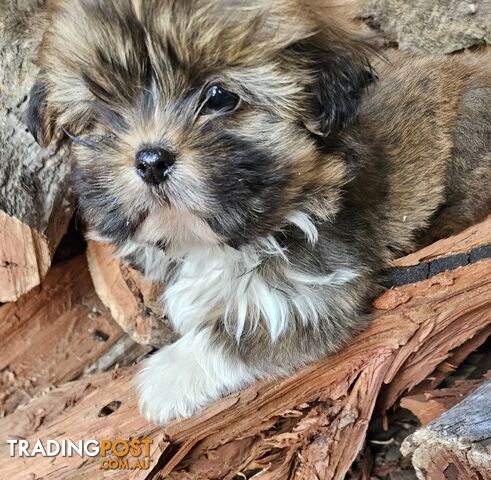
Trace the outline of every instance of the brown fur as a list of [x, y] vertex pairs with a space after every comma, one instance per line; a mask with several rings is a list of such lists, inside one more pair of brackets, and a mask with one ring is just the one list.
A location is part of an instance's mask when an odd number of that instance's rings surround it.
[[469, 55], [450, 57], [432, 57], [420, 58], [408, 55], [394, 55], [389, 62], [378, 65], [380, 81], [366, 98], [360, 115], [360, 130], [371, 136], [373, 144], [383, 146], [389, 161], [390, 170], [373, 171], [372, 176], [379, 176], [381, 171], [386, 172], [390, 195], [384, 205], [385, 215], [384, 235], [401, 255], [435, 238], [451, 235], [482, 218], [491, 210], [491, 166], [490, 135], [491, 115], [488, 108], [491, 103], [491, 55]]

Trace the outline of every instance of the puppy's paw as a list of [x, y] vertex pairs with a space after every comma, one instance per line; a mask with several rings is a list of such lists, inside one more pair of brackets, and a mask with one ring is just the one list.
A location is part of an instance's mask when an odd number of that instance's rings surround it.
[[137, 378], [137, 386], [139, 393], [139, 406], [142, 413], [150, 422], [157, 424], [167, 424], [171, 419], [189, 417], [212, 402], [227, 393], [237, 391], [243, 386], [254, 381], [255, 377], [251, 369], [238, 359], [229, 356], [219, 347], [215, 345], [210, 345], [208, 333], [203, 330], [198, 332], [192, 331], [173, 344], [163, 348], [145, 361], [144, 366]]

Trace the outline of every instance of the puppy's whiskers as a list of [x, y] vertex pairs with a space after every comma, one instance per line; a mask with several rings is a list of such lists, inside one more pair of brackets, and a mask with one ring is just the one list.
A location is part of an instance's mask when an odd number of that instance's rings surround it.
[[77, 136], [72, 134], [67, 130], [63, 127], [62, 128], [62, 129], [67, 136], [68, 136], [70, 140], [77, 144], [84, 146], [88, 148], [95, 149], [96, 147], [95, 143], [83, 139]]

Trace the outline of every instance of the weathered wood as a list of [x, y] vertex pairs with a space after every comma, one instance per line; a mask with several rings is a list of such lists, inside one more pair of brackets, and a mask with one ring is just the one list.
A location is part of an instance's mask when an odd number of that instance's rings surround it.
[[115, 343], [123, 337], [123, 332], [97, 297], [88, 272], [86, 258], [82, 255], [69, 261], [58, 264], [50, 270], [42, 285], [25, 295], [15, 303], [6, 304], [0, 307], [0, 412], [9, 414], [20, 404], [26, 402], [38, 393], [49, 390], [55, 385], [69, 381], [79, 376], [90, 365], [112, 348]]
[[158, 301], [163, 289], [162, 286], [144, 280], [141, 274], [114, 256], [114, 247], [89, 240], [87, 251], [88, 264], [96, 290], [101, 300], [110, 310], [114, 318], [123, 329], [127, 333], [138, 343], [145, 345], [160, 346], [171, 343], [174, 337], [170, 324], [162, 315], [162, 308]]
[[444, 413], [436, 420], [414, 433], [403, 442], [401, 450], [404, 455], [412, 454], [412, 461], [419, 479], [486, 479], [491, 477], [491, 447], [490, 443], [491, 433], [491, 381], [488, 380], [473, 393], [456, 406]]
[[[111, 472], [111, 478], [154, 478], [185, 479], [233, 478], [262, 471], [261, 478], [279, 479], [343, 478], [363, 444], [368, 424], [377, 401], [382, 397], [384, 408], [389, 408], [406, 392], [429, 376], [433, 370], [469, 340], [491, 325], [491, 260], [483, 260], [420, 282], [389, 290], [377, 300], [374, 321], [369, 329], [357, 337], [341, 352], [306, 368], [291, 377], [272, 382], [260, 382], [237, 394], [224, 398], [193, 418], [172, 423], [163, 430], [149, 425], [137, 414], [136, 395], [132, 384], [133, 370], [122, 370], [114, 374], [100, 374], [62, 387], [43, 397], [0, 421], [0, 451], [6, 438], [69, 438], [75, 441], [84, 438], [145, 438], [154, 440], [153, 472]], [[2, 450], [0, 454], [0, 470], [7, 476], [33, 473], [47, 479], [97, 478], [100, 474], [98, 458], [8, 458]], [[98, 417], [102, 407], [117, 399], [122, 405], [108, 417]], [[35, 421], [41, 409], [49, 420]]]
[[423, 53], [450, 53], [478, 45], [491, 44], [491, 2], [487, 0], [450, 0], [446, 1], [434, 0], [370, 0], [364, 17], [371, 27], [381, 32], [384, 36], [394, 38], [401, 50]]
[[345, 28], [359, 34], [367, 36], [384, 48], [398, 47], [402, 51], [423, 54], [433, 54], [450, 53], [477, 46], [491, 45], [491, 2], [487, 0], [449, 0], [445, 2], [438, 0], [323, 0], [322, 4], [329, 8], [333, 18]]
[[40, 283], [48, 271], [54, 252], [66, 229], [73, 212], [74, 202], [69, 185], [70, 165], [67, 148], [63, 146], [42, 150], [27, 131], [24, 116], [29, 91], [34, 81], [37, 70], [30, 62], [40, 41], [44, 29], [40, 10], [41, 2], [33, 0], [20, 0], [15, 2], [7, 2], [0, 10], [0, 119], [0, 302], [13, 301]]
[[445, 412], [456, 405], [473, 392], [487, 379], [491, 379], [491, 370], [481, 379], [471, 379], [459, 380], [451, 387], [426, 391], [422, 393], [403, 397], [400, 402], [400, 406], [409, 410], [415, 415], [423, 426], [436, 419]]

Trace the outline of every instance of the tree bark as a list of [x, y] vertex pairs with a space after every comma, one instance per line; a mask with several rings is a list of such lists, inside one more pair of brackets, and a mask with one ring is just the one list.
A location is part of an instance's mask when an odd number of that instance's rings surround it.
[[44, 25], [39, 2], [32, 0], [20, 0], [8, 3], [0, 9], [0, 90], [0, 302], [14, 301], [40, 283], [48, 271], [55, 250], [65, 232], [73, 212], [74, 200], [69, 187], [70, 162], [67, 147], [63, 145], [54, 146], [47, 150], [42, 150], [27, 131], [24, 116], [30, 89], [34, 82], [37, 70], [31, 62], [42, 36]]
[[366, 12], [363, 16], [370, 26], [386, 37], [392, 38], [401, 51], [410, 51], [425, 54], [446, 54], [477, 46], [491, 45], [491, 2], [487, 0], [448, 0], [444, 2], [437, 0], [369, 0]]
[[412, 454], [412, 461], [419, 479], [433, 479], [437, 480], [458, 479], [485, 479], [491, 477], [491, 447], [489, 443], [491, 436], [491, 381], [488, 380], [467, 398], [422, 429], [418, 430], [403, 442], [401, 450], [404, 455]]

